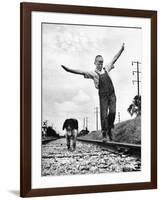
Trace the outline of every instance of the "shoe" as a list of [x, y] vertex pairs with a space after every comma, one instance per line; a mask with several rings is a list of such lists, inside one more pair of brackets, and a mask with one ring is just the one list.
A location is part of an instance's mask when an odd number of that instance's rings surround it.
[[104, 137], [102, 140], [103, 143], [106, 143], [107, 142], [107, 138]]

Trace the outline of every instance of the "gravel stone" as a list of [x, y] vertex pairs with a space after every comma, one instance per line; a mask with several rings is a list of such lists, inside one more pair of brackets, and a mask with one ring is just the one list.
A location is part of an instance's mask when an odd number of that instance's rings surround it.
[[131, 156], [121, 155], [109, 152], [109, 151], [102, 147], [92, 144], [85, 143], [77, 141], [77, 146], [76, 150], [72, 152], [67, 150], [65, 137], [42, 145], [42, 176], [46, 176], [57, 175], [55, 176], [63, 175], [86, 174], [94, 174], [103, 173], [116, 172], [120, 172], [141, 171], [141, 162], [140, 158], [136, 158]]

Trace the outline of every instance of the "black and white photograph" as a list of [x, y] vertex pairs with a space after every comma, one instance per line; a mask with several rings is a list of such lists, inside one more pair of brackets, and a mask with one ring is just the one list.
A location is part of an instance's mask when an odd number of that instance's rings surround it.
[[142, 67], [143, 35], [142, 28], [138, 26], [120, 26], [102, 25], [55, 23], [41, 22], [41, 74], [41, 121], [42, 125], [41, 130], [41, 176], [59, 176], [101, 174], [116, 173], [137, 172], [142, 170], [141, 148], [142, 140], [141, 122], [142, 110], [141, 106], [142, 90]]
[[35, 196], [92, 193], [147, 189], [153, 189], [157, 187], [157, 36], [157, 15], [156, 11], [94, 7], [70, 5], [22, 3], [21, 8], [21, 131], [21, 197]]

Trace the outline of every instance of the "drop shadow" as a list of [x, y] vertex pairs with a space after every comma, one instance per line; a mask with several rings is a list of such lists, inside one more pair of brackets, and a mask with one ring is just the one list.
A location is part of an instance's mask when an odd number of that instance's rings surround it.
[[17, 190], [9, 190], [9, 192], [16, 196], [20, 197], [20, 192]]

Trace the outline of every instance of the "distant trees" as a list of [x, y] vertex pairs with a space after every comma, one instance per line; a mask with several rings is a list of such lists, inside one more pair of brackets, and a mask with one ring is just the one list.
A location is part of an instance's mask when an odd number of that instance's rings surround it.
[[47, 134], [45, 134], [49, 137], [59, 137], [59, 133], [58, 135], [55, 130], [50, 126], [48, 127], [47, 128]]
[[78, 135], [79, 136], [83, 136], [88, 134], [89, 132], [89, 131], [86, 127], [85, 131], [84, 129], [79, 132]]
[[57, 133], [53, 128], [52, 126], [48, 126], [47, 123], [47, 121], [44, 121], [42, 127], [42, 136], [45, 137], [59, 137], [59, 133], [58, 135]]
[[141, 96], [136, 95], [133, 99], [132, 105], [131, 103], [127, 110], [132, 117], [134, 114], [137, 116], [141, 115]]

